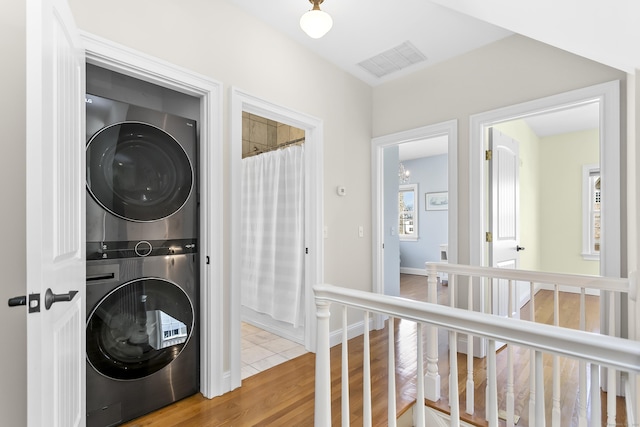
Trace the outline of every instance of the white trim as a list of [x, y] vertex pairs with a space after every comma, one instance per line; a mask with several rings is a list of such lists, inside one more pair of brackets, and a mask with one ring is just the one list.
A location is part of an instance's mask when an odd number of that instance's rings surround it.
[[484, 237], [486, 229], [486, 216], [484, 206], [486, 197], [484, 164], [485, 136], [487, 128], [498, 123], [517, 119], [543, 112], [559, 111], [578, 105], [599, 102], [600, 108], [600, 151], [602, 186], [602, 225], [601, 276], [620, 277], [620, 258], [620, 136], [620, 81], [613, 81], [596, 85], [474, 115], [470, 116], [470, 153], [469, 157], [470, 175], [469, 181], [470, 209], [470, 265], [486, 265], [484, 249]]
[[[384, 148], [407, 142], [422, 140], [442, 135], [448, 135], [448, 185], [449, 199], [448, 222], [449, 262], [456, 263], [458, 254], [457, 246], [458, 238], [458, 160], [457, 149], [458, 143], [457, 120], [448, 121], [387, 135], [373, 138], [371, 151], [372, 189], [372, 209], [373, 213], [372, 224], [373, 228], [372, 232], [373, 242], [372, 248], [373, 274], [373, 292], [383, 294], [384, 290], [384, 213], [383, 187], [384, 171], [383, 166]], [[375, 330], [384, 327], [383, 320], [380, 316], [376, 316], [373, 321]]]
[[305, 167], [306, 171], [305, 188], [306, 199], [305, 214], [305, 237], [308, 250], [305, 273], [305, 348], [309, 351], [315, 351], [316, 341], [316, 310], [313, 295], [313, 285], [323, 282], [324, 251], [323, 232], [323, 125], [322, 120], [254, 96], [232, 86], [230, 115], [231, 121], [230, 137], [231, 211], [231, 284], [230, 309], [230, 339], [227, 354], [230, 361], [231, 381], [232, 389], [241, 385], [241, 313], [240, 276], [241, 263], [240, 240], [241, 189], [242, 173], [242, 111], [254, 114], [285, 124], [305, 130]]
[[223, 316], [225, 309], [223, 286], [224, 282], [223, 265], [223, 255], [224, 251], [222, 227], [223, 210], [216, 207], [223, 206], [222, 115], [222, 84], [209, 78], [86, 32], [81, 32], [86, 52], [86, 61], [91, 64], [199, 98], [201, 115], [199, 122], [200, 130], [200, 240], [199, 244], [201, 297], [200, 315], [200, 390], [205, 397], [212, 398], [230, 390], [224, 379], [225, 374], [223, 369], [224, 327], [225, 323]]

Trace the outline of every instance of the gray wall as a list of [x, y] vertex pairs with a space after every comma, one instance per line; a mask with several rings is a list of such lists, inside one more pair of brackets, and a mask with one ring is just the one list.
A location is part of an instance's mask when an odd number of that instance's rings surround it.
[[26, 162], [25, 141], [26, 135], [25, 112], [26, 105], [25, 98], [26, 89], [25, 82], [26, 59], [24, 46], [26, 42], [25, 19], [26, 10], [24, 2], [20, 0], [11, 0], [9, 5], [4, 4], [3, 11], [0, 15], [0, 51], [3, 57], [0, 84], [0, 92], [2, 96], [0, 103], [0, 124], [3, 130], [2, 137], [2, 166], [0, 170], [1, 193], [3, 209], [0, 210], [0, 231], [4, 244], [0, 246], [0, 269], [2, 276], [0, 291], [0, 324], [3, 330], [3, 349], [0, 353], [0, 396], [0, 412], [2, 419], [1, 424], [9, 426], [26, 426], [26, 355], [27, 351], [26, 336], [26, 307], [9, 308], [6, 302], [9, 297], [26, 294], [26, 256], [24, 242], [26, 238], [26, 206], [25, 193], [26, 183], [25, 166]]
[[425, 211], [425, 193], [443, 192], [448, 190], [447, 173], [448, 155], [443, 155], [403, 161], [405, 168], [411, 171], [410, 184], [418, 184], [418, 226], [419, 238], [415, 241], [400, 241], [400, 250], [401, 268], [425, 269], [425, 262], [440, 262], [440, 244], [448, 244], [448, 210], [432, 211]]

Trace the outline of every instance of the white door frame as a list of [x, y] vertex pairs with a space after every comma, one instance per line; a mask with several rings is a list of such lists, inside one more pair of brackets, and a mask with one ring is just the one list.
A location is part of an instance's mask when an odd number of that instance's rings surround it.
[[86, 62], [107, 69], [186, 94], [200, 98], [200, 152], [200, 240], [199, 244], [200, 274], [200, 390], [205, 397], [212, 398], [230, 390], [229, 384], [224, 382], [224, 317], [225, 307], [223, 287], [224, 282], [223, 267], [224, 246], [223, 241], [223, 194], [222, 115], [222, 84], [205, 76], [200, 75], [153, 57], [86, 32], [81, 32], [86, 52]]
[[486, 112], [470, 116], [470, 179], [469, 183], [470, 207], [470, 265], [487, 265], [484, 236], [486, 231], [486, 177], [484, 165], [485, 161], [486, 133], [487, 128], [496, 124], [526, 117], [544, 112], [559, 111], [586, 103], [599, 102], [600, 112], [600, 159], [602, 179], [602, 229], [602, 250], [600, 256], [601, 276], [619, 277], [621, 266], [620, 221], [620, 92], [620, 82], [616, 80]]
[[[384, 251], [383, 247], [385, 234], [384, 225], [384, 200], [383, 196], [384, 172], [383, 162], [385, 148], [408, 142], [423, 140], [447, 134], [448, 140], [448, 186], [449, 198], [448, 221], [448, 254], [450, 263], [456, 263], [458, 256], [457, 246], [458, 236], [458, 159], [457, 150], [458, 142], [457, 119], [434, 124], [373, 138], [371, 150], [372, 192], [372, 209], [373, 213], [372, 224], [373, 228], [372, 232], [373, 240], [372, 250], [373, 266], [373, 292], [384, 294]], [[383, 317], [376, 316], [373, 327], [380, 330], [383, 326]]]
[[241, 258], [240, 235], [242, 167], [242, 111], [246, 112], [301, 129], [305, 130], [305, 245], [308, 251], [305, 266], [305, 348], [309, 351], [315, 352], [316, 340], [316, 312], [313, 293], [313, 286], [323, 282], [324, 259], [322, 231], [323, 225], [323, 120], [259, 98], [232, 86], [231, 91], [231, 128], [230, 132], [231, 142], [230, 156], [231, 180], [231, 265], [230, 341], [227, 353], [230, 361], [231, 379], [231, 389], [239, 387], [241, 383], [241, 295], [240, 290]]

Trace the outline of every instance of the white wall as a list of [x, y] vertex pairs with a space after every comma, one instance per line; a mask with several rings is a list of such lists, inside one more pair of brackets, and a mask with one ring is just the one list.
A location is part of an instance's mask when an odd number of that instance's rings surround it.
[[515, 35], [451, 60], [417, 72], [404, 78], [375, 87], [373, 93], [373, 135], [378, 136], [458, 118], [459, 128], [458, 160], [459, 204], [459, 259], [460, 263], [469, 263], [469, 119], [470, 115], [604, 82], [619, 79], [624, 82], [626, 74], [611, 68], [521, 36]]
[[2, 96], [0, 103], [0, 125], [2, 129], [2, 166], [0, 170], [1, 194], [3, 207], [0, 211], [0, 231], [4, 244], [0, 246], [0, 270], [2, 274], [0, 289], [0, 324], [2, 328], [3, 349], [0, 353], [0, 412], [3, 425], [20, 426], [26, 425], [26, 307], [8, 308], [7, 303], [8, 298], [26, 293], [26, 256], [24, 243], [26, 235], [26, 210], [25, 140], [26, 136], [25, 113], [25, 71], [26, 67], [24, 46], [26, 42], [25, 21], [26, 8], [23, 0], [12, 0], [10, 5], [3, 4], [3, 11], [0, 15], [0, 51], [3, 57], [0, 84], [0, 92]]

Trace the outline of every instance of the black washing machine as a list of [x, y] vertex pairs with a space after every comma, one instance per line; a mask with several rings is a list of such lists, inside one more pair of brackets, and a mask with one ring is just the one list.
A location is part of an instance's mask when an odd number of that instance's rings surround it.
[[86, 94], [86, 176], [88, 196], [86, 208], [87, 282], [87, 367], [86, 371], [87, 425], [91, 427], [116, 425], [198, 392], [199, 388], [199, 337], [198, 326], [199, 264], [197, 254], [198, 225], [197, 146], [196, 121], [94, 95]]
[[[124, 242], [105, 248], [96, 244], [88, 244], [87, 279], [87, 359], [86, 377], [87, 399], [87, 426], [112, 426], [135, 418], [198, 392], [199, 388], [198, 296], [197, 275], [198, 266], [195, 240], [184, 239], [163, 241]], [[101, 259], [104, 252], [109, 254], [108, 260]]]
[[87, 217], [86, 242], [112, 242], [198, 238], [197, 180], [197, 134], [195, 121], [169, 114], [93, 95], [86, 94], [86, 118], [87, 140], [86, 152], [87, 184]]

